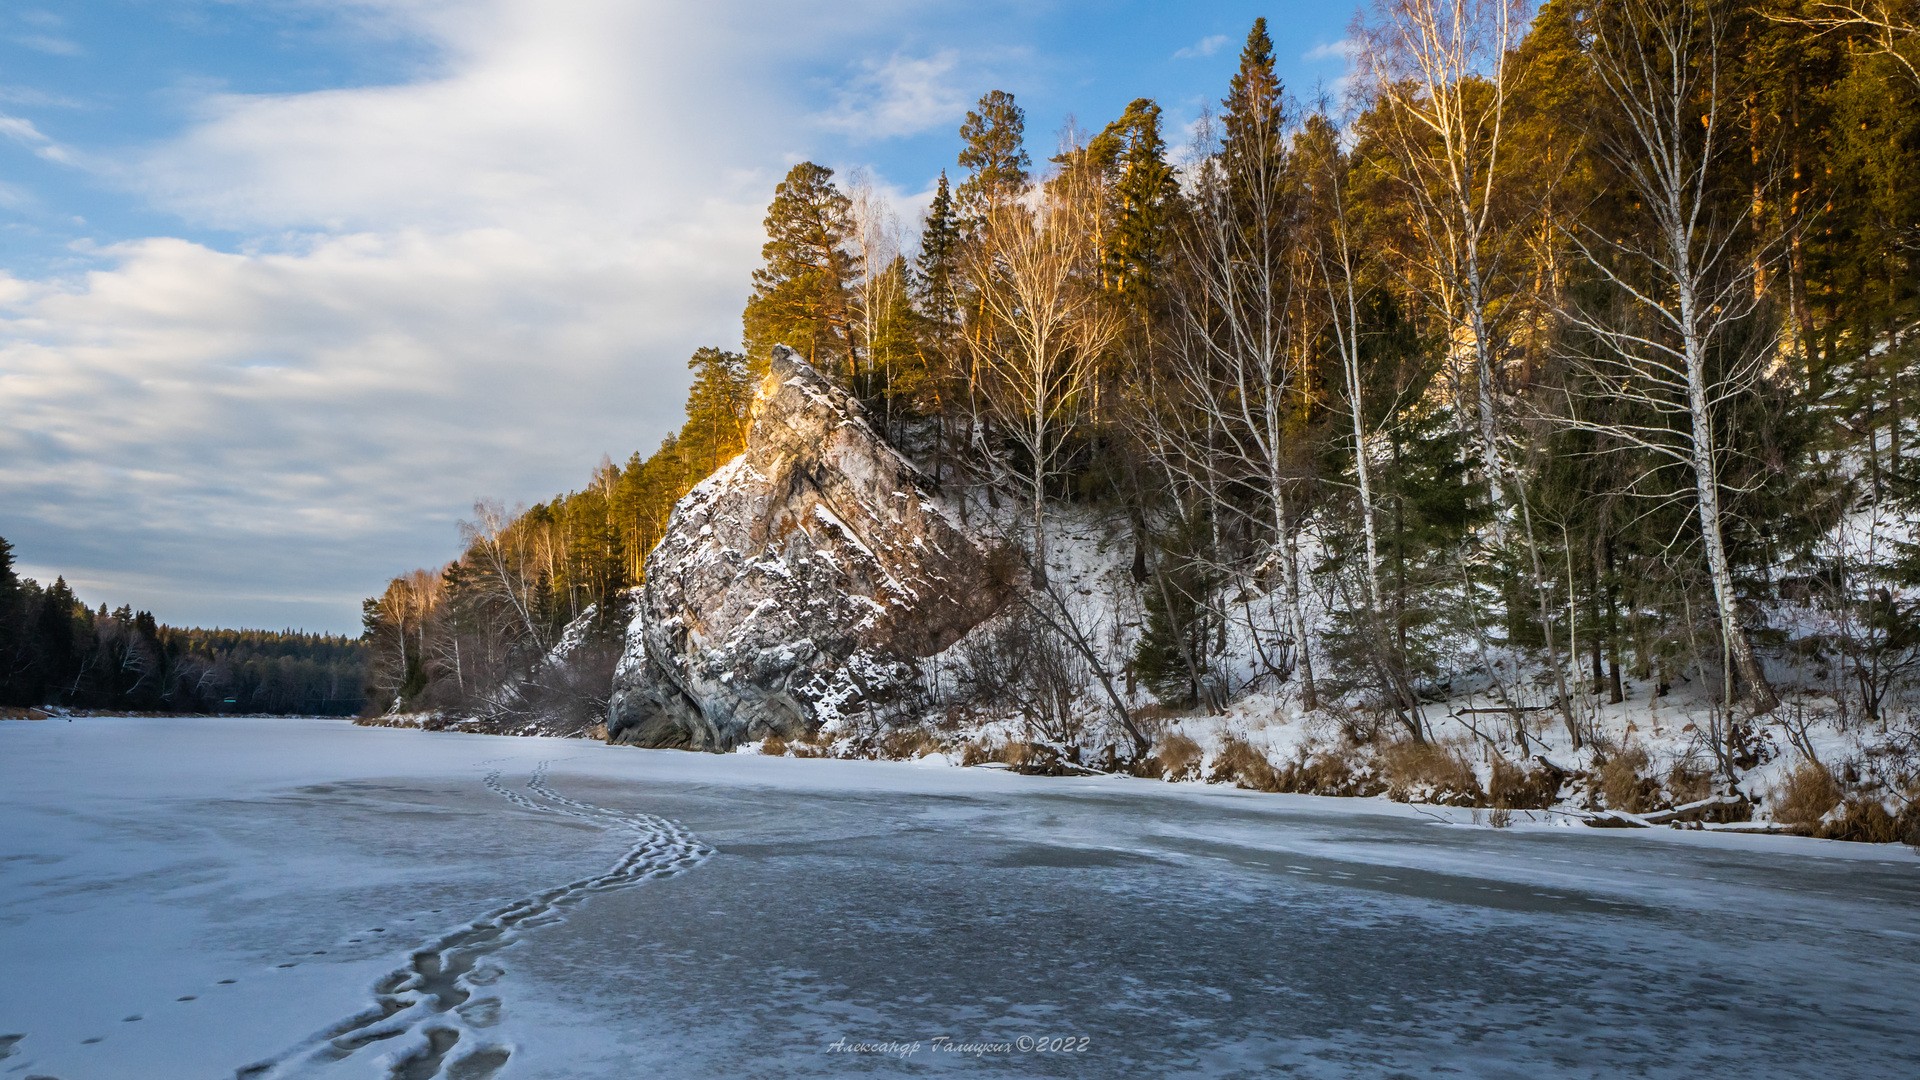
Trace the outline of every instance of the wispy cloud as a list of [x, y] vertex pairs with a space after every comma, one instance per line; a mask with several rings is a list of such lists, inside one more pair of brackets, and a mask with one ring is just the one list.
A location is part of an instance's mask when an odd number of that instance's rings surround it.
[[1351, 38], [1343, 38], [1338, 40], [1319, 44], [1302, 54], [1302, 59], [1308, 61], [1326, 61], [1331, 60], [1350, 61], [1358, 52], [1361, 43]]
[[1203, 38], [1191, 45], [1181, 48], [1173, 53], [1173, 59], [1193, 59], [1213, 56], [1231, 41], [1229, 35], [1219, 34]]
[[85, 107], [85, 103], [77, 98], [50, 92], [34, 87], [15, 85], [0, 85], [0, 104], [20, 106], [76, 109]]
[[83, 55], [85, 50], [76, 42], [71, 39], [52, 34], [29, 33], [25, 34], [12, 35], [7, 39], [13, 43], [32, 50], [55, 56], [72, 57]]
[[886, 138], [918, 134], [958, 122], [967, 107], [967, 96], [952, 85], [950, 78], [960, 61], [957, 52], [947, 50], [919, 57], [896, 53], [883, 61], [864, 61], [856, 75], [840, 91], [835, 105], [818, 118], [822, 126], [861, 138]]
[[57, 163], [70, 165], [75, 163], [73, 153], [45, 135], [28, 119], [0, 113], [0, 135], [5, 137], [27, 148], [39, 157]]

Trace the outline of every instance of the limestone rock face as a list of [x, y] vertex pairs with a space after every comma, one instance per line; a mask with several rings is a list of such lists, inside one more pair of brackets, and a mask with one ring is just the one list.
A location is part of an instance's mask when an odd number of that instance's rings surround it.
[[690, 492], [674, 509], [665, 537], [651, 555], [614, 683], [609, 710], [608, 741], [645, 746], [724, 750], [771, 733], [793, 738], [836, 716], [879, 703], [913, 685], [916, 659], [939, 652], [1003, 607], [1013, 596], [993, 547], [967, 535], [939, 501], [928, 479], [873, 430], [859, 404], [790, 350], [780, 346], [754, 400], [746, 451]]

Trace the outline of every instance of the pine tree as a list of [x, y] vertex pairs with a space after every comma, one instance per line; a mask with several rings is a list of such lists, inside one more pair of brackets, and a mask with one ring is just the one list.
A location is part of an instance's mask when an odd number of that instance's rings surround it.
[[696, 375], [687, 397], [679, 450], [688, 463], [690, 473], [697, 472], [701, 479], [739, 453], [744, 447], [754, 383], [746, 356], [710, 347], [696, 350], [687, 365]]
[[958, 155], [958, 164], [970, 172], [958, 189], [956, 201], [960, 220], [968, 231], [973, 230], [989, 213], [1016, 200], [1029, 182], [1030, 159], [1024, 147], [1024, 113], [1009, 92], [994, 90], [982, 96], [976, 109], [968, 112], [959, 132], [965, 144]]
[[762, 250], [764, 265], [753, 273], [753, 289], [743, 316], [747, 352], [756, 370], [764, 370], [775, 344], [787, 344], [818, 368], [850, 378], [853, 368], [851, 326], [852, 286], [862, 270], [850, 248], [853, 229], [850, 200], [834, 185], [832, 170], [807, 161], [794, 166], [778, 186], [764, 222], [768, 239]]

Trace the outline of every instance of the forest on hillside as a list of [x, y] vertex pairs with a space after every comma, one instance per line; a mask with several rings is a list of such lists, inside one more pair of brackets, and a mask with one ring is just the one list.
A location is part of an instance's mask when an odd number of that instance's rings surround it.
[[159, 623], [149, 611], [135, 611], [129, 606], [88, 608], [61, 577], [47, 586], [16, 575], [12, 544], [0, 537], [0, 706], [27, 708], [47, 706], [106, 711], [352, 716], [364, 707], [365, 645], [351, 638], [302, 632], [179, 628]]
[[[1077, 514], [1117, 523], [1147, 623], [1127, 656], [1082, 655], [1087, 668], [1146, 686], [1165, 708], [1214, 712], [1253, 687], [1289, 686], [1307, 709], [1339, 705], [1359, 738], [1428, 739], [1430, 705], [1467, 681], [1553, 717], [1575, 748], [1590, 740], [1597, 703], [1621, 701], [1624, 685], [1706, 680], [1723, 706], [1707, 741], [1730, 773], [1750, 720], [1780, 705], [1770, 668], [1821, 671], [1846, 718], [1912, 724], [1920, 662], [1920, 481], [1909, 387], [1920, 365], [1920, 32], [1905, 0], [1551, 0], [1530, 15], [1500, 2], [1380, 0], [1359, 18], [1347, 97], [1307, 101], [1278, 83], [1269, 26], [1253, 24], [1232, 77], [1189, 145], [1171, 146], [1159, 104], [1139, 98], [1098, 130], [1065, 129], [1038, 163], [1014, 96], [990, 90], [960, 126], [957, 156], [920, 221], [907, 225], [872, 185], [803, 161], [774, 190], [738, 349], [700, 349], [683, 426], [650, 455], [601, 464], [584, 488], [522, 511], [479, 505], [453, 563], [400, 576], [365, 606], [370, 709], [512, 712], [564, 694], [601, 708], [630, 590], [680, 496], [741, 449], [754, 380], [782, 342], [843, 383], [961, 506], [998, 507], [1043, 588], [1057, 521]], [[1252, 635], [1260, 671], [1235, 681], [1224, 654]], [[588, 657], [562, 687], [549, 660], [571, 626], [567, 654]]]

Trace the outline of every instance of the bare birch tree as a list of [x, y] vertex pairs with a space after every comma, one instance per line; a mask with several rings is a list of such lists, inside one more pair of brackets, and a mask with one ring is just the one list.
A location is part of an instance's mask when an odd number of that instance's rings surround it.
[[1295, 192], [1280, 151], [1282, 113], [1247, 110], [1247, 123], [1271, 124], [1275, 130], [1243, 133], [1243, 138], [1272, 150], [1223, 154], [1202, 164], [1189, 188], [1190, 226], [1182, 236], [1180, 254], [1187, 271], [1175, 293], [1162, 390], [1178, 420], [1158, 433], [1163, 463], [1205, 492], [1240, 483], [1260, 494], [1256, 503], [1216, 497], [1215, 512], [1248, 517], [1253, 534], [1266, 537], [1267, 549], [1249, 576], [1257, 580], [1279, 572], [1305, 705], [1317, 706], [1299, 535], [1304, 514], [1301, 431], [1310, 354], [1296, 325], [1303, 284]]
[[1569, 393], [1564, 421], [1684, 467], [1691, 477], [1702, 548], [1726, 656], [1754, 713], [1770, 712], [1778, 703], [1744, 628], [1727, 551], [1722, 466], [1732, 449], [1719, 443], [1715, 421], [1727, 403], [1757, 386], [1771, 352], [1768, 339], [1742, 349], [1728, 338], [1759, 314], [1746, 209], [1735, 200], [1718, 200], [1732, 140], [1722, 131], [1725, 92], [1720, 65], [1727, 31], [1717, 7], [1697, 0], [1615, 0], [1603, 6], [1590, 52], [1594, 72], [1610, 98], [1615, 126], [1597, 135], [1598, 149], [1638, 197], [1640, 230], [1577, 228], [1570, 235], [1577, 249], [1620, 298], [1625, 314], [1574, 307], [1566, 314], [1601, 346], [1570, 360], [1604, 393], [1641, 410], [1643, 419], [1593, 419]]
[[1313, 198], [1308, 235], [1312, 253], [1312, 287], [1322, 293], [1324, 328], [1335, 347], [1341, 374], [1337, 395], [1352, 442], [1356, 510], [1362, 535], [1362, 616], [1373, 638], [1376, 673], [1383, 687], [1396, 701], [1400, 712], [1413, 719], [1413, 732], [1421, 735], [1420, 704], [1404, 657], [1391, 647], [1398, 637], [1386, 631], [1381, 591], [1377, 512], [1373, 491], [1370, 445], [1375, 435], [1370, 423], [1361, 350], [1361, 255], [1355, 248], [1352, 222], [1348, 213], [1347, 164], [1339, 151], [1337, 134], [1325, 120], [1326, 130], [1315, 131], [1310, 120], [1309, 135], [1316, 135], [1308, 182]]
[[1503, 470], [1499, 445], [1497, 389], [1499, 343], [1493, 317], [1505, 238], [1498, 212], [1508, 95], [1513, 81], [1511, 54], [1526, 26], [1521, 6], [1516, 0], [1379, 0], [1361, 55], [1385, 126], [1382, 133], [1415, 223], [1411, 240], [1418, 250], [1410, 281], [1450, 327], [1449, 348], [1469, 352], [1473, 368], [1472, 389], [1485, 480], [1497, 506], [1501, 502]]
[[[1524, 483], [1509, 470], [1502, 446], [1500, 385], [1508, 336], [1501, 323], [1521, 304], [1522, 292], [1503, 282], [1509, 250], [1520, 231], [1505, 187], [1509, 99], [1519, 79], [1513, 56], [1526, 29], [1525, 0], [1380, 0], [1361, 55], [1372, 78], [1384, 139], [1414, 224], [1409, 282], [1448, 327], [1448, 349], [1472, 362], [1471, 384], [1484, 481], [1496, 511], [1493, 522], [1495, 544], [1506, 542], [1506, 524], [1500, 510], [1510, 497], [1518, 513], [1549, 670], [1557, 689], [1556, 706], [1576, 746], [1583, 740], [1559, 656], [1554, 613]], [[1487, 675], [1500, 681], [1490, 664]]]
[[[985, 326], [976, 327], [967, 340], [977, 370], [981, 405], [995, 435], [1009, 444], [1013, 454], [978, 446], [989, 467], [1021, 488], [1030, 509], [1029, 524], [1035, 581], [1044, 580], [1048, 553], [1045, 503], [1063, 469], [1063, 441], [1082, 409], [1099, 361], [1121, 331], [1121, 321], [1098, 289], [1095, 220], [1099, 209], [1093, 194], [1065, 181], [1035, 188], [1028, 203], [1012, 203], [994, 208], [981, 222], [966, 257], [965, 269]], [[977, 438], [985, 431], [975, 424]]]
[[480, 571], [482, 586], [491, 597], [504, 605], [512, 612], [525, 641], [541, 654], [549, 646], [537, 616], [539, 575], [529, 563], [530, 553], [525, 550], [524, 540], [513, 527], [514, 521], [498, 501], [482, 500], [474, 505], [474, 519], [460, 524], [463, 538]]

